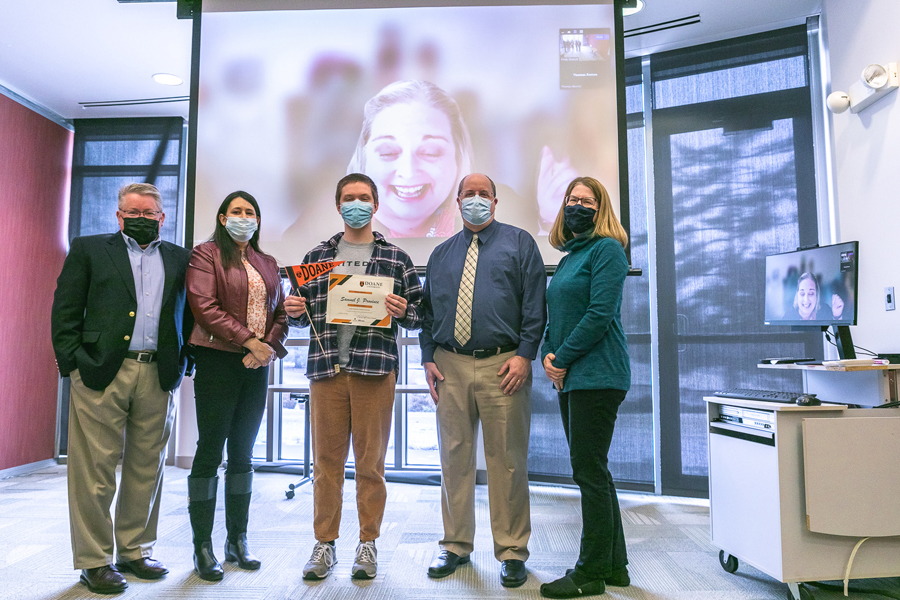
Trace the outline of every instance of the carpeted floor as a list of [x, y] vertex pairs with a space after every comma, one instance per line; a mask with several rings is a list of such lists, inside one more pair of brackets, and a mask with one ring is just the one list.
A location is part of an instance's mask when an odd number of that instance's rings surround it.
[[[305, 583], [301, 572], [313, 546], [311, 486], [302, 486], [293, 500], [285, 500], [284, 491], [294, 476], [272, 473], [256, 473], [249, 537], [252, 549], [264, 563], [259, 572], [244, 572], [227, 563], [224, 581], [216, 584], [204, 582], [192, 574], [191, 535], [187, 512], [186, 470], [169, 467], [166, 473], [159, 537], [154, 556], [166, 564], [171, 572], [162, 582], [145, 582], [128, 575], [129, 587], [119, 598], [212, 600], [343, 599], [506, 599], [539, 598], [539, 584], [559, 577], [575, 561], [580, 531], [580, 511], [577, 490], [533, 485], [531, 494], [533, 532], [530, 544], [529, 579], [520, 589], [507, 590], [499, 584], [499, 565], [493, 556], [485, 486], [478, 486], [476, 502], [478, 529], [472, 562], [444, 580], [430, 580], [425, 570], [437, 553], [442, 530], [438, 487], [388, 483], [388, 504], [378, 548], [379, 572], [376, 579], [362, 583], [349, 578], [358, 532], [353, 481], [346, 481], [343, 521], [337, 546], [339, 563], [332, 576], [321, 582]], [[648, 600], [712, 600], [787, 599], [787, 586], [744, 564], [735, 575], [728, 574], [718, 565], [717, 550], [709, 542], [709, 510], [704, 501], [622, 493], [620, 497], [629, 555], [632, 587], [608, 589], [606, 597]], [[66, 497], [66, 468], [60, 466], [0, 481], [0, 599], [35, 600], [97, 598], [78, 582], [78, 573], [72, 569]], [[221, 499], [214, 538], [217, 556], [223, 560], [224, 526]], [[812, 589], [817, 600], [836, 600], [844, 596], [836, 591]], [[898, 590], [896, 580], [859, 583], [873, 588]], [[866, 599], [883, 597], [851, 592], [851, 597]]]

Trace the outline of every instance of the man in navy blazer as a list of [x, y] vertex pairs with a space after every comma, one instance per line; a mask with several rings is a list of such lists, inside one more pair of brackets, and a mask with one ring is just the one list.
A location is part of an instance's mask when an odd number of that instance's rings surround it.
[[[57, 282], [52, 311], [52, 340], [60, 373], [71, 378], [68, 442], [68, 483], [70, 524], [75, 569], [82, 569], [81, 582], [95, 593], [120, 593], [128, 586], [121, 570], [143, 579], [161, 579], [168, 571], [162, 564], [150, 558], [156, 539], [166, 446], [175, 416], [173, 392], [179, 385], [190, 361], [184, 345], [194, 321], [185, 301], [184, 279], [191, 252], [159, 238], [159, 230], [165, 219], [160, 192], [151, 184], [128, 184], [119, 191], [117, 216], [120, 232], [75, 238]], [[123, 463], [114, 523], [109, 509], [116, 491], [115, 469], [121, 457]]]

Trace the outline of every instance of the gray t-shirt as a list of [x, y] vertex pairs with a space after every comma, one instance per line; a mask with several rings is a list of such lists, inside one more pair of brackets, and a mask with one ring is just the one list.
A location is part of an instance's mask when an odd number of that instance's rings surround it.
[[[346, 261], [334, 269], [335, 274], [351, 274], [362, 275], [366, 273], [366, 269], [374, 251], [375, 243], [358, 244], [348, 242], [343, 238], [339, 240], [335, 260]], [[338, 350], [339, 354], [338, 359], [340, 367], [346, 367], [349, 362], [349, 352], [351, 341], [356, 329], [355, 325], [338, 325], [337, 330]]]

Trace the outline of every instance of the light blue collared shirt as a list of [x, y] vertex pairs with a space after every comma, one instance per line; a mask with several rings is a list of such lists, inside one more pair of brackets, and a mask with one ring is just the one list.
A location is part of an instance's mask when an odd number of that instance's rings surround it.
[[161, 242], [160, 237], [153, 241], [144, 250], [133, 238], [121, 233], [126, 244], [134, 278], [137, 303], [135, 323], [129, 346], [129, 351], [157, 351], [159, 322], [165, 277], [163, 261], [159, 249]]

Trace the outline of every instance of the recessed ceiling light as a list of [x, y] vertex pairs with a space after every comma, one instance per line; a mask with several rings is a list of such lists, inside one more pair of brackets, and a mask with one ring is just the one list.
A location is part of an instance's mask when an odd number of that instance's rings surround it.
[[177, 86], [183, 84], [183, 80], [178, 76], [166, 73], [157, 73], [152, 76], [152, 79], [156, 82], [163, 85], [173, 86]]
[[644, 4], [643, 0], [637, 0], [637, 6], [634, 8], [623, 8], [622, 13], [625, 17], [633, 15], [639, 12], [644, 8]]

